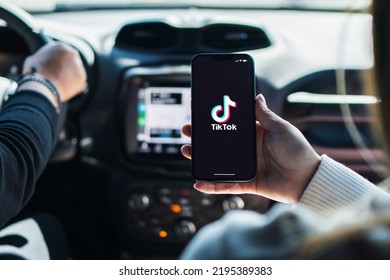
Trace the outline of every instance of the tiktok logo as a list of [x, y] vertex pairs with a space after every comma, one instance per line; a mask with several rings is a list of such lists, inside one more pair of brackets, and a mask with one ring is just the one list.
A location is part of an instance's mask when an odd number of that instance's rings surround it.
[[[220, 105], [216, 105], [211, 111], [211, 117], [218, 123], [222, 124], [227, 122], [230, 118], [230, 107], [232, 107], [236, 108], [237, 106], [236, 102], [232, 101], [228, 95], [224, 95], [223, 98], [223, 107]], [[222, 116], [218, 116], [219, 113], [222, 112], [223, 110], [223, 114]]]
[[[230, 107], [232, 107], [236, 108], [237, 106], [236, 102], [232, 101], [228, 95], [224, 95], [223, 98], [223, 107], [220, 105], [215, 106], [211, 111], [211, 117], [219, 124], [211, 124], [211, 129], [214, 130], [237, 130], [237, 125], [235, 124], [226, 124], [226, 123], [230, 118]], [[221, 116], [217, 115], [223, 111], [223, 115]]]

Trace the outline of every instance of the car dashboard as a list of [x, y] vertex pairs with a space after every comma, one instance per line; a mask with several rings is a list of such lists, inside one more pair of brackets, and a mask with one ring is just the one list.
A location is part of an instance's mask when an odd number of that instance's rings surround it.
[[[218, 219], [226, 212], [244, 209], [265, 213], [275, 202], [256, 195], [212, 195], [200, 193], [193, 189], [194, 182], [190, 174], [190, 162], [181, 155], [180, 146], [191, 141], [180, 133], [182, 125], [190, 122], [191, 82], [190, 60], [195, 54], [207, 52], [217, 53], [246, 52], [254, 58], [256, 73], [256, 91], [264, 95], [270, 108], [297, 126], [320, 154], [326, 154], [343, 163], [375, 182], [380, 180], [381, 161], [376, 165], [368, 165], [346, 128], [340, 104], [348, 103], [356, 125], [373, 156], [380, 159], [382, 154], [370, 128], [372, 121], [365, 102], [344, 102], [345, 96], [340, 95], [339, 76], [345, 81], [345, 94], [358, 101], [367, 92], [363, 85], [364, 76], [372, 66], [371, 16], [367, 14], [320, 11], [243, 9], [213, 9], [188, 7], [177, 9], [100, 9], [33, 14], [34, 18], [44, 29], [45, 34], [54, 40], [69, 43], [80, 52], [88, 74], [88, 91], [69, 102], [68, 115], [65, 126], [45, 172], [38, 181], [35, 196], [19, 216], [39, 211], [52, 213], [62, 221], [76, 259], [166, 259], [177, 258], [185, 245], [202, 227]], [[23, 40], [3, 26], [0, 32], [9, 39], [1, 48], [0, 75], [12, 77], [17, 75], [25, 58], [29, 53], [23, 45]]]

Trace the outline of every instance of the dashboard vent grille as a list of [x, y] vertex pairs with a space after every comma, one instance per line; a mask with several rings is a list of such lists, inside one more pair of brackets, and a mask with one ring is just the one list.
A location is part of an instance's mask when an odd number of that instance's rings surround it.
[[355, 146], [353, 139], [345, 126], [345, 117], [340, 106], [348, 105], [355, 124], [368, 147], [372, 148], [377, 146], [375, 135], [372, 133], [371, 126], [372, 119], [368, 110], [368, 106], [377, 102], [376, 97], [364, 95], [363, 73], [358, 70], [345, 70], [346, 95], [341, 95], [337, 94], [337, 89], [336, 72], [332, 70], [326, 70], [306, 76], [295, 82], [295, 84], [288, 89], [289, 93], [286, 98], [283, 111], [283, 117], [299, 128], [313, 146], [325, 148], [354, 148]]
[[169, 49], [173, 47], [177, 44], [178, 39], [178, 35], [175, 28], [174, 28], [169, 25], [162, 22], [146, 22], [144, 23], [140, 23], [125, 25], [121, 29], [118, 33], [116, 39], [116, 45], [137, 48], [145, 50], [145, 49], [158, 50], [165, 50]]
[[271, 46], [271, 43], [266, 33], [261, 29], [257, 27], [252, 26], [229, 24], [215, 24], [204, 27], [202, 34], [202, 43], [203, 47], [212, 51], [242, 51], [265, 48]]

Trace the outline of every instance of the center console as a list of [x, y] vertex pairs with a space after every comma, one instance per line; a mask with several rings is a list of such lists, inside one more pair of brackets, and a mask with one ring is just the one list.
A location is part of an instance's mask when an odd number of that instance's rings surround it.
[[126, 71], [119, 108], [124, 119], [123, 126], [123, 131], [126, 160], [131, 168], [138, 171], [130, 173], [133, 175], [123, 175], [116, 185], [113, 204], [116, 211], [120, 232], [126, 240], [134, 244], [134, 240], [150, 244], [154, 243], [184, 245], [203, 226], [219, 218], [228, 211], [240, 209], [249, 209], [264, 213], [270, 205], [269, 200], [253, 195], [211, 195], [198, 192], [192, 186], [194, 182], [190, 175], [190, 161], [182, 156], [180, 149], [183, 144], [190, 143], [190, 139], [181, 134], [182, 125], [191, 122], [190, 66], [178, 66], [176, 67], [152, 67], [136, 68]]

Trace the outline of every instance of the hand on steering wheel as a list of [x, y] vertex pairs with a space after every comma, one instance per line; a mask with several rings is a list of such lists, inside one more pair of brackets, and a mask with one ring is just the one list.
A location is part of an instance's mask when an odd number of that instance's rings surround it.
[[[78, 52], [69, 46], [61, 43], [54, 43], [47, 37], [43, 33], [41, 29], [35, 22], [32, 16], [18, 7], [6, 2], [0, 1], [0, 19], [4, 20], [10, 28], [17, 32], [26, 42], [32, 55], [25, 60], [23, 73], [30, 72], [34, 66], [36, 73], [52, 81], [58, 89], [61, 101], [65, 102], [76, 95], [82, 92], [86, 84], [86, 72]], [[56, 139], [60, 138], [61, 131], [63, 131], [65, 121], [67, 117], [67, 103], [64, 103], [57, 120]], [[56, 152], [53, 157], [55, 161], [64, 159], [73, 154], [68, 151], [70, 149], [74, 150], [76, 148], [58, 144], [62, 147], [56, 149]], [[25, 83], [24, 87], [28, 86]]]

